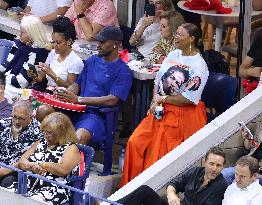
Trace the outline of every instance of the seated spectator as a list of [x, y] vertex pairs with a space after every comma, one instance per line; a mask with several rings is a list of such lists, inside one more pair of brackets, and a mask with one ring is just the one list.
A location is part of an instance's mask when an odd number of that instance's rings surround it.
[[149, 56], [150, 62], [154, 64], [161, 64], [165, 58], [168, 54], [169, 53], [175, 49], [175, 45], [174, 34], [177, 29], [183, 22], [183, 17], [178, 15], [176, 16], [171, 15], [173, 16], [165, 16], [161, 17], [160, 22], [160, 28], [161, 38], [160, 40], [155, 46], [152, 50], [152, 52]]
[[[211, 205], [221, 205], [223, 198], [224, 193], [227, 187], [227, 185], [222, 175], [221, 176], [221, 171], [225, 163], [225, 155], [221, 148], [215, 147], [210, 149], [207, 153], [205, 157], [204, 163], [204, 167], [196, 167], [192, 168], [185, 173], [173, 179], [167, 186], [167, 196], [168, 202], [157, 195], [149, 186], [145, 185], [142, 186], [137, 189], [123, 198], [116, 202], [126, 205], [181, 205], [202, 205], [206, 204]], [[180, 192], [184, 193], [184, 198], [182, 202], [177, 195]]]
[[[244, 145], [245, 149], [250, 151], [248, 155], [253, 157], [257, 159], [260, 162], [262, 159], [262, 123], [260, 122], [258, 122], [256, 130], [254, 135], [254, 139], [251, 138], [246, 130], [242, 130], [242, 134], [244, 142]], [[222, 171], [222, 173], [225, 179], [230, 186], [235, 179], [235, 171], [236, 167], [227, 167], [229, 168], [224, 168]], [[262, 179], [260, 176], [260, 182], [262, 185]]]
[[[17, 167], [18, 161], [24, 152], [28, 150], [29, 148], [34, 142], [43, 138], [43, 134], [40, 130], [40, 126], [39, 122], [32, 118], [32, 108], [30, 103], [26, 101], [17, 101], [14, 105], [12, 112], [12, 117], [0, 120], [0, 162], [9, 165], [13, 165]], [[10, 185], [10, 181], [12, 182], [16, 176], [10, 169], [0, 168], [0, 185], [5, 187]]]
[[27, 75], [27, 71], [29, 68], [29, 64], [36, 64], [39, 62], [43, 62], [46, 60], [49, 51], [46, 49], [49, 44], [47, 39], [47, 35], [45, 27], [38, 17], [32, 16], [26, 16], [21, 20], [20, 33], [20, 39], [16, 40], [5, 64], [0, 65], [0, 72], [4, 72], [6, 76], [5, 96], [11, 103], [13, 95], [21, 93], [21, 88], [27, 88], [32, 81], [32, 79]]
[[[78, 173], [78, 165], [80, 161], [80, 153], [75, 143], [77, 141], [74, 128], [69, 118], [65, 115], [61, 113], [55, 112], [46, 117], [41, 124], [41, 130], [44, 135], [44, 139], [38, 141], [31, 145], [31, 147], [24, 153], [19, 161], [18, 166], [20, 169], [42, 175], [46, 178], [67, 185], [69, 185], [68, 177]], [[28, 177], [27, 189], [30, 190], [29, 196], [35, 199], [45, 201], [55, 205], [59, 205], [68, 201], [71, 194], [69, 190], [47, 182], [39, 181], [35, 183], [37, 179]], [[8, 189], [17, 189], [17, 184], [15, 181]]]
[[0, 119], [5, 118], [7, 118], [11, 116], [12, 109], [12, 105], [9, 103], [8, 102], [6, 98], [4, 97], [5, 85], [5, 76], [4, 74], [0, 72]]
[[252, 77], [254, 80], [259, 81], [259, 79], [262, 69], [262, 61], [261, 57], [262, 53], [262, 29], [259, 29], [255, 32], [253, 41], [250, 47], [250, 49], [243, 61], [241, 65], [240, 64], [240, 69], [239, 73], [241, 77], [247, 78], [248, 77]]
[[[204, 103], [200, 101], [202, 93], [208, 78], [208, 68], [198, 49], [198, 45], [200, 34], [198, 27], [193, 24], [185, 23], [178, 27], [175, 37], [175, 43], [177, 49], [168, 54], [156, 76], [151, 107], [146, 116], [134, 131], [129, 139], [127, 144], [125, 161], [121, 184], [124, 185], [154, 163], [176, 147], [201, 128], [206, 125], [206, 112]], [[163, 109], [163, 116], [159, 118], [156, 108]]]
[[257, 159], [254, 158], [250, 156], [243, 156], [237, 161], [236, 170], [235, 176], [236, 176], [235, 182], [228, 187], [224, 195], [224, 199], [222, 205], [257, 205], [261, 204], [262, 200], [262, 188], [257, 179], [257, 178], [259, 167]]
[[72, 50], [72, 45], [76, 38], [76, 34], [74, 26], [67, 17], [61, 16], [55, 20], [53, 25], [52, 42], [54, 48], [49, 54], [45, 62], [45, 64], [41, 63], [39, 65], [40, 70], [38, 74], [31, 71], [29, 71], [29, 76], [33, 77], [33, 81], [39, 85], [39, 83], [46, 83], [47, 78], [47, 85], [50, 86], [68, 87], [74, 83], [77, 78], [78, 74], [80, 74], [82, 70], [84, 65], [81, 58]]
[[19, 1], [15, 0], [0, 0], [0, 9], [8, 10], [7, 9], [9, 8], [18, 6]]
[[172, 4], [171, 0], [153, 0], [155, 7], [155, 16], [147, 16], [146, 12], [145, 15], [141, 18], [136, 26], [135, 30], [130, 39], [129, 42], [131, 46], [136, 46], [138, 50], [144, 57], [148, 57], [149, 55], [152, 51], [152, 49], [160, 39], [161, 34], [160, 33], [160, 26], [159, 21], [160, 21], [159, 17], [162, 15], [168, 15], [168, 14], [172, 15], [172, 13], [179, 19], [181, 18], [179, 13], [175, 12], [175, 10]]
[[90, 41], [94, 40], [94, 36], [106, 26], [118, 26], [118, 22], [116, 10], [113, 1], [109, 0], [75, 0], [65, 15], [74, 23], [76, 30], [78, 38], [86, 39], [86, 40]]
[[52, 106], [45, 104], [41, 105], [36, 109], [36, 113], [35, 117], [37, 121], [38, 120], [41, 123], [45, 117], [54, 112], [55, 112], [55, 110]]
[[83, 144], [91, 143], [100, 144], [105, 140], [106, 135], [104, 119], [98, 109], [100, 107], [111, 107], [117, 105], [122, 101], [125, 101], [128, 95], [132, 82], [132, 74], [128, 66], [118, 57], [118, 53], [123, 37], [121, 30], [114, 26], [109, 26], [104, 28], [96, 35], [95, 39], [99, 42], [98, 47], [98, 55], [94, 55], [86, 60], [84, 68], [77, 81], [66, 90], [57, 93], [57, 97], [64, 101], [83, 104], [88, 106], [85, 113], [78, 115], [74, 114], [74, 123], [77, 130], [76, 132], [79, 142]]
[[24, 10], [24, 14], [21, 15], [29, 15], [31, 14], [40, 17], [40, 18], [43, 23], [47, 23], [52, 22], [58, 17], [56, 16], [64, 15], [66, 15], [65, 14], [73, 2], [72, 0], [28, 0], [28, 2], [26, 7]]

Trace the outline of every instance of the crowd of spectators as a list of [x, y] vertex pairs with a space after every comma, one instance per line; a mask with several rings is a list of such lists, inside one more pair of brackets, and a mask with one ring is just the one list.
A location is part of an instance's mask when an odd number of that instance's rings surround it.
[[[101, 145], [106, 139], [106, 122], [99, 108], [118, 106], [127, 99], [132, 85], [132, 73], [128, 66], [119, 56], [119, 52], [122, 48], [123, 34], [119, 27], [116, 10], [112, 0], [28, 0], [24, 10], [18, 13], [20, 21], [20, 34], [15, 40], [6, 62], [0, 66], [0, 162], [27, 171], [42, 175], [47, 178], [69, 185], [68, 177], [78, 173], [80, 156], [76, 143], [88, 145]], [[127, 142], [125, 160], [121, 183], [123, 186], [180, 144], [206, 124], [206, 111], [201, 96], [209, 75], [207, 64], [202, 56], [201, 30], [198, 18], [194, 19], [176, 10], [176, 0], [152, 0], [153, 14], [146, 13], [139, 21], [129, 41], [130, 45], [135, 46], [138, 51], [153, 64], [163, 64], [155, 77], [152, 103], [146, 116], [134, 131]], [[248, 133], [243, 132], [245, 148], [251, 150], [249, 156], [240, 157], [235, 167], [224, 168], [226, 157], [222, 150], [216, 147], [210, 149], [205, 156], [203, 167], [195, 167], [175, 178], [166, 186], [167, 201], [162, 199], [149, 186], [143, 186], [118, 201], [125, 205], [134, 204], [155, 205], [166, 204], [173, 205], [210, 204], [214, 205], [225, 204], [258, 204], [262, 197], [262, 189], [258, 182], [259, 162], [262, 158], [261, 129], [258, 125], [255, 143], [249, 140]], [[21, 94], [21, 89], [28, 88], [44, 92], [49, 85], [55, 87], [53, 95], [59, 100], [71, 103], [87, 105], [85, 113], [61, 112], [49, 105], [41, 105], [34, 111], [30, 102], [21, 99], [14, 103], [12, 98], [17, 94]], [[70, 199], [71, 193], [67, 190], [45, 182], [37, 181], [29, 177], [27, 187], [32, 198], [56, 204], [64, 203]], [[240, 75], [247, 76], [260, 77], [261, 69], [260, 48], [262, 32], [258, 31], [248, 54], [240, 68]], [[71, 47], [77, 38], [97, 42], [97, 54], [83, 61]], [[13, 191], [17, 189], [17, 174], [8, 169], [0, 167], [0, 186]], [[18, 5], [16, 1], [8, 0], [0, 0], [0, 8], [4, 9]], [[46, 22], [52, 26], [53, 30], [51, 35], [52, 41], [48, 43], [48, 34], [45, 27]], [[184, 192], [183, 202], [178, 196], [178, 192]]]

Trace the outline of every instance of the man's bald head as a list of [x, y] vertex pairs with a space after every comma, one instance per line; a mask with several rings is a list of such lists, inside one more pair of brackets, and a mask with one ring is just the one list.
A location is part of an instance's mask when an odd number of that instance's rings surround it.
[[50, 114], [56, 111], [55, 110], [52, 106], [44, 104], [42, 105], [41, 105], [37, 108], [36, 113], [36, 119], [40, 122], [42, 122], [45, 117]]

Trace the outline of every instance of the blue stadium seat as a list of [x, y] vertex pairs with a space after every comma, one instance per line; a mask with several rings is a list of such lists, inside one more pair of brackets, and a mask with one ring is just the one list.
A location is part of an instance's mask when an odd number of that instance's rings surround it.
[[[85, 165], [84, 170], [84, 174], [81, 176], [72, 176], [68, 178], [70, 181], [70, 185], [75, 188], [82, 190], [86, 189], [85, 188], [86, 179], [90, 176], [89, 175], [90, 169], [93, 161], [95, 150], [91, 147], [79, 144], [77, 144], [78, 149], [82, 152], [84, 153], [84, 161]], [[73, 199], [69, 203], [65, 203], [62, 205], [77, 205], [81, 203], [81, 198], [82, 198], [81, 194], [77, 193], [73, 193]]]
[[118, 119], [118, 114], [119, 108], [117, 105], [116, 107], [108, 108], [101, 108], [100, 111], [104, 116], [106, 124], [106, 139], [103, 144], [101, 148], [104, 152], [104, 161], [103, 166], [104, 164], [102, 176], [106, 176], [112, 174], [112, 170], [111, 172], [113, 160], [112, 155], [112, 148], [114, 140], [114, 135], [116, 130]]
[[[231, 76], [224, 74], [212, 72], [210, 72], [209, 75], [208, 80], [203, 92], [202, 96], [202, 100], [210, 111], [211, 112], [207, 112], [208, 122], [212, 121], [213, 119], [225, 111], [237, 102], [237, 98], [238, 80], [235, 78]], [[215, 112], [213, 112], [213, 109], [215, 109]]]
[[0, 39], [0, 64], [4, 64], [6, 62], [8, 55], [11, 50], [12, 46], [15, 43], [12, 41], [4, 39]]

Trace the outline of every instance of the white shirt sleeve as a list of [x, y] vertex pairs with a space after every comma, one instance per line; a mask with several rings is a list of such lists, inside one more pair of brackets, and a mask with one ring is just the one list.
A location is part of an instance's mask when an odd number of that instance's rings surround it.
[[73, 51], [71, 52], [74, 52], [73, 55], [70, 55], [71, 59], [70, 57], [70, 60], [71, 63], [68, 69], [68, 73], [79, 74], [82, 72], [84, 65], [84, 64], [81, 58]]
[[56, 3], [58, 8], [61, 7], [70, 7], [73, 2], [73, 0], [56, 0]]

